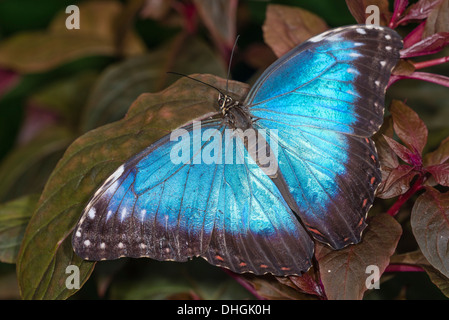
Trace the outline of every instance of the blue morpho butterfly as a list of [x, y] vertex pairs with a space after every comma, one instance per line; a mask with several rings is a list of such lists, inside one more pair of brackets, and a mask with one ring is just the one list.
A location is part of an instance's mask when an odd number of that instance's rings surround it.
[[[277, 171], [269, 173], [259, 160], [247, 155], [251, 147], [241, 139], [222, 139], [222, 149], [239, 155], [244, 164], [220, 162], [207, 164], [195, 158], [215, 139], [200, 140], [201, 145], [189, 155], [189, 161], [176, 163], [169, 158], [179, 141], [167, 135], [119, 167], [96, 192], [85, 209], [75, 229], [72, 241], [75, 252], [84, 259], [97, 261], [122, 257], [148, 257], [159, 260], [184, 261], [200, 255], [210, 263], [240, 273], [287, 275], [301, 274], [310, 268], [314, 250], [313, 238], [336, 249], [359, 242], [366, 225], [365, 219], [381, 177], [375, 146], [370, 138], [379, 128], [383, 121], [385, 91], [392, 69], [397, 63], [402, 42], [397, 32], [384, 27], [356, 25], [331, 30], [314, 37], [296, 47], [272, 64], [256, 82], [242, 104], [222, 92], [218, 96], [219, 109], [215, 117], [202, 119], [200, 128], [196, 122], [185, 126], [183, 130], [194, 137], [203, 135], [212, 129], [222, 134], [250, 129], [265, 133], [266, 141], [270, 141], [269, 153], [277, 146]], [[269, 134], [274, 128], [277, 134]]]

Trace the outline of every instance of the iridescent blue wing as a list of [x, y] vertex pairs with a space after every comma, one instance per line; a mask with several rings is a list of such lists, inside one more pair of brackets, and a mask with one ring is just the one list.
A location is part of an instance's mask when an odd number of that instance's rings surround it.
[[[201, 121], [201, 128], [186, 127], [185, 131], [192, 140], [187, 143], [193, 147], [188, 152], [180, 147], [181, 137], [172, 141], [166, 136], [124, 164], [101, 186], [87, 206], [75, 230], [72, 241], [75, 252], [81, 257], [91, 260], [116, 259], [123, 256], [132, 257], [148, 257], [159, 260], [185, 261], [192, 257], [201, 256], [212, 264], [228, 268], [236, 272], [271, 273], [276, 275], [299, 274], [309, 268], [313, 250], [313, 242], [283, 199], [276, 187], [249, 156], [240, 139], [225, 139], [225, 127], [215, 120]], [[188, 161], [180, 161], [176, 156], [189, 154]], [[203, 158], [212, 154], [212, 161]]]
[[270, 66], [260, 78], [249, 93], [245, 103], [255, 120], [255, 127], [259, 129], [278, 129], [279, 168], [287, 183], [294, 200], [289, 204], [315, 238], [337, 249], [360, 241], [361, 234], [366, 225], [365, 217], [374, 199], [374, 192], [381, 179], [376, 150], [370, 138], [379, 128], [383, 120], [385, 91], [392, 69], [397, 63], [402, 42], [398, 34], [391, 29], [379, 27], [358, 25], [331, 30], [313, 38], [295, 48]]

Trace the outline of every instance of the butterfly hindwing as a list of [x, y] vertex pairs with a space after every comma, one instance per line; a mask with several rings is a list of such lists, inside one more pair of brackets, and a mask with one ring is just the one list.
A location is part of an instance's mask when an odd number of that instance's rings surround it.
[[[98, 190], [84, 211], [73, 237], [73, 246], [78, 255], [89, 260], [115, 259], [122, 256], [135, 257], [149, 257], [159, 260], [185, 261], [192, 257], [201, 256], [214, 265], [222, 266], [237, 272], [271, 273], [279, 275], [288, 274], [300, 274], [308, 269], [313, 251], [313, 242], [285, 202], [273, 183], [248, 155], [239, 138], [219, 140], [220, 150], [234, 154], [234, 160], [231, 164], [222, 151], [220, 155], [222, 162], [207, 164], [198, 157], [206, 151], [208, 155], [218, 150], [211, 151], [216, 137], [225, 136], [226, 127], [215, 121], [203, 122], [200, 129], [195, 129], [191, 126], [184, 129], [190, 137], [202, 139], [197, 149], [193, 148], [188, 163], [174, 163], [172, 157], [178, 141], [171, 141], [168, 135], [121, 166]], [[215, 133], [220, 133], [212, 139], [207, 138]]]
[[364, 228], [366, 214], [374, 199], [374, 192], [381, 179], [376, 150], [370, 138], [379, 128], [383, 120], [385, 91], [392, 69], [397, 63], [402, 42], [398, 34], [389, 28], [358, 25], [330, 30], [300, 45], [278, 60], [264, 72], [251, 90], [245, 102], [255, 120], [255, 126], [260, 129], [278, 129], [279, 159], [279, 168], [289, 187], [301, 220], [315, 238], [338, 249], [350, 244], [359, 242]]

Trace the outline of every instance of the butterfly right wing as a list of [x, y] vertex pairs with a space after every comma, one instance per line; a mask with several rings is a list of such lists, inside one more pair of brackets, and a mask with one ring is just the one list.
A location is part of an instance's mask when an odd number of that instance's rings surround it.
[[[276, 275], [299, 274], [309, 269], [313, 250], [313, 242], [283, 199], [276, 187], [251, 158], [239, 139], [225, 139], [225, 128], [219, 121], [202, 121], [200, 130], [190, 126], [185, 130], [194, 142], [188, 161], [172, 161], [180, 154], [180, 141], [170, 141], [170, 136], [166, 136], [121, 166], [100, 188], [86, 207], [73, 235], [73, 248], [78, 255], [89, 260], [115, 259], [123, 256], [134, 257], [148, 257], [159, 260], [185, 261], [192, 257], [201, 256], [212, 264], [228, 268], [235, 272], [271, 273]], [[221, 159], [221, 163], [209, 163], [203, 156], [212, 154]], [[231, 152], [234, 160], [231, 164], [227, 163], [226, 152]]]

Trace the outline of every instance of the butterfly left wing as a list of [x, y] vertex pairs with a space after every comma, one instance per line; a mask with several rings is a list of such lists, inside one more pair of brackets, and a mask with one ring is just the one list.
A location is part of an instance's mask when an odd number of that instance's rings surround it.
[[370, 138], [379, 128], [383, 120], [385, 90], [392, 70], [399, 58], [399, 51], [402, 46], [401, 38], [395, 31], [383, 27], [356, 25], [331, 30], [315, 37], [296, 47], [269, 67], [259, 79], [249, 93], [245, 103], [255, 121], [256, 129], [278, 129], [277, 143], [279, 147], [279, 168], [289, 188], [290, 195], [284, 195], [286, 199], [293, 197], [289, 204], [297, 213], [314, 238], [328, 244], [337, 249], [360, 241], [361, 234], [366, 225], [365, 220], [366, 214], [374, 199], [374, 192], [381, 178], [375, 147]]
[[[148, 257], [159, 260], [185, 261], [192, 257], [201, 256], [212, 264], [228, 268], [235, 272], [271, 273], [276, 275], [299, 274], [309, 269], [313, 250], [313, 242], [296, 218], [272, 182], [253, 161], [239, 139], [224, 139], [225, 127], [216, 121], [203, 121], [200, 129], [190, 125], [184, 131], [193, 140], [188, 161], [173, 161], [180, 153], [181, 141], [171, 141], [169, 135], [163, 138], [124, 164], [101, 186], [87, 206], [75, 230], [72, 242], [74, 250], [80, 257], [91, 260], [115, 259], [123, 256], [132, 257]], [[204, 155], [218, 155], [216, 163], [204, 160]], [[225, 152], [231, 152], [235, 159], [230, 165]]]

